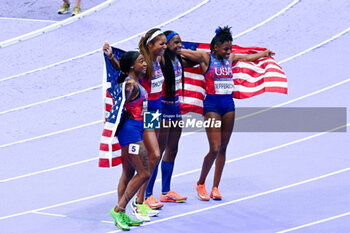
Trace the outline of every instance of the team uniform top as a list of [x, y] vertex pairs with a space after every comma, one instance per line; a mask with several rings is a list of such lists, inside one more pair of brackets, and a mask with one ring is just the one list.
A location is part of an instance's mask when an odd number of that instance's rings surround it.
[[[180, 62], [178, 58], [176, 56], [175, 61], [172, 61], [173, 69], [174, 69], [175, 79], [175, 99], [178, 99], [179, 93], [179, 91], [181, 87], [182, 69], [181, 63]], [[165, 83], [163, 83], [163, 86], [162, 97], [171, 97], [166, 94], [166, 90]], [[162, 102], [164, 102], [164, 99], [167, 99], [165, 98], [163, 98]]]
[[217, 59], [214, 55], [210, 53], [210, 64], [208, 70], [204, 75], [206, 84], [206, 94], [217, 95], [228, 95], [233, 93], [234, 87], [233, 78], [233, 74], [231, 66], [231, 63], [229, 59], [225, 59], [221, 60]]
[[140, 80], [141, 85], [145, 88], [148, 94], [148, 99], [149, 101], [156, 100], [160, 100], [160, 99], [162, 95], [162, 87], [164, 80], [164, 78], [158, 58], [155, 63], [154, 61], [153, 64], [153, 68], [154, 72], [152, 77], [151, 79], [147, 78], [144, 78]]
[[[139, 88], [140, 92], [137, 98], [134, 100], [130, 102], [125, 102], [125, 107], [126, 111], [132, 114], [134, 118], [134, 120], [141, 121], [143, 121], [143, 113], [147, 108], [147, 99], [148, 95], [146, 90], [138, 83], [137, 84]], [[128, 79], [132, 79], [129, 77], [127, 77], [126, 80]]]

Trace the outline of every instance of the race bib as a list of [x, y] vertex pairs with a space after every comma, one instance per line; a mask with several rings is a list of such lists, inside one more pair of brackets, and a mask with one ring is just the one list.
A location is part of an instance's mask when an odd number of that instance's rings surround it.
[[162, 77], [159, 77], [155, 79], [151, 80], [151, 93], [158, 93], [162, 91], [162, 87], [164, 80], [164, 76], [160, 76]]
[[181, 80], [182, 76], [177, 76], [175, 79], [175, 91], [179, 91], [177, 90], [181, 89]]
[[146, 98], [145, 100], [143, 100], [142, 117], [144, 114], [144, 113], [148, 111], [148, 102]]
[[133, 154], [138, 155], [139, 153], [140, 146], [137, 144], [129, 144], [129, 149], [128, 153], [131, 154]]
[[234, 84], [232, 78], [216, 78], [214, 81], [215, 89], [215, 93], [218, 94], [225, 95], [232, 94], [232, 93], [234, 89]]

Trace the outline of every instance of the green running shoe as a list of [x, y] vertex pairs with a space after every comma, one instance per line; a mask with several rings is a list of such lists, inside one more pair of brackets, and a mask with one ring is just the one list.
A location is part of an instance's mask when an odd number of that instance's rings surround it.
[[70, 4], [69, 4], [65, 2], [64, 2], [60, 9], [58, 10], [58, 14], [66, 14], [68, 11], [70, 7]]
[[159, 213], [159, 211], [158, 210], [154, 210], [147, 205], [146, 205], [144, 201], [143, 203], [140, 208], [141, 208], [141, 211], [145, 211], [149, 217], [154, 217], [158, 215]]
[[144, 221], [134, 219], [132, 218], [126, 214], [125, 213], [126, 219], [126, 220], [129, 226], [140, 226], [143, 222]]
[[134, 214], [136, 218], [144, 222], [149, 222], [150, 220], [149, 216], [147, 214], [146, 210], [142, 204], [137, 204], [136, 201], [136, 197], [130, 204], [132, 208]]
[[113, 207], [109, 212], [113, 219], [114, 219], [115, 223], [115, 225], [119, 228], [124, 231], [129, 231], [130, 229], [129, 225], [127, 221], [127, 215], [123, 212], [115, 212]]
[[74, 9], [72, 13], [72, 16], [75, 16], [81, 13], [82, 12], [80, 7], [74, 7]]

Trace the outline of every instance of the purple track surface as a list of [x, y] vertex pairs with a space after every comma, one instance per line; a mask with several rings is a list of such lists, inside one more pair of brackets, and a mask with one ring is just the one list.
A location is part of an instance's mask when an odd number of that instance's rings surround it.
[[[107, 169], [97, 168], [97, 156], [102, 124], [102, 92], [101, 83], [104, 63], [101, 48], [105, 40], [126, 50], [136, 48], [140, 36], [133, 36], [165, 22], [191, 9], [204, 0], [163, 1], [159, 0], [119, 0], [107, 8], [61, 28], [0, 49], [0, 154], [1, 158], [0, 173], [0, 232], [107, 232], [118, 231], [107, 212], [117, 203], [116, 188], [122, 167]], [[172, 184], [174, 190], [188, 197], [188, 202], [179, 204], [165, 204], [158, 217], [140, 227], [131, 229], [132, 232], [290, 232], [345, 233], [350, 232], [350, 138], [349, 132], [335, 133], [243, 133], [233, 132], [227, 153], [227, 161], [220, 187], [223, 201], [202, 202], [197, 199], [194, 188], [199, 175], [202, 159], [209, 149], [205, 133], [182, 133]], [[280, 62], [287, 75], [289, 95], [265, 94], [249, 99], [235, 101], [238, 107], [269, 107], [281, 104], [285, 107], [350, 107], [350, 78], [348, 70], [350, 47], [350, 2], [346, 0], [336, 0], [300, 1], [268, 22], [264, 21], [288, 6], [293, 1], [211, 0], [199, 8], [161, 27], [162, 30], [172, 29], [180, 33], [183, 40], [209, 42], [217, 25], [231, 25], [234, 36], [257, 25], [255, 29], [235, 38], [234, 43], [243, 46], [257, 46], [266, 47], [276, 52], [276, 60]], [[1, 42], [38, 29], [69, 17], [55, 14], [62, 1], [19, 1], [3, 0], [0, 11]], [[82, 0], [82, 9], [86, 10], [100, 4], [102, 0]], [[207, 180], [207, 190], [211, 187], [213, 174], [211, 170]], [[157, 180], [154, 191], [159, 198], [160, 184]], [[74, 92], [92, 88], [81, 93]], [[347, 109], [347, 122], [350, 115]], [[129, 205], [126, 212], [131, 213]]]

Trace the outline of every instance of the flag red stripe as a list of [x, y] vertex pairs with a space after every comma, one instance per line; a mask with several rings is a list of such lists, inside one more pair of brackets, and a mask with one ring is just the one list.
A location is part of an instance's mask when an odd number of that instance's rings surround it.
[[235, 67], [233, 70], [234, 73], [237, 74], [242, 73], [247, 74], [254, 78], [258, 78], [259, 77], [264, 76], [268, 73], [273, 72], [279, 73], [283, 75], [284, 75], [284, 73], [278, 69], [275, 68], [271, 68], [265, 69], [265, 72], [261, 73], [255, 71], [249, 68], [241, 67]]
[[184, 70], [186, 72], [197, 74], [203, 75], [202, 74], [202, 72], [200, 68], [198, 67], [185, 67]]
[[205, 82], [204, 84], [203, 80], [198, 80], [187, 77], [184, 78], [185, 84], [185, 85], [188, 84], [199, 86], [203, 88], [204, 90], [205, 88]]
[[203, 113], [203, 108], [195, 105], [180, 103], [181, 112], [183, 115], [189, 112], [192, 112], [197, 113], [202, 115]]
[[[99, 161], [99, 167], [107, 167], [109, 168], [110, 166], [109, 159], [100, 158]], [[117, 158], [113, 158], [112, 161], [112, 167], [115, 166], [116, 166], [122, 163], [122, 157], [115, 157]]]
[[265, 92], [273, 92], [278, 93], [287, 94], [288, 92], [287, 88], [281, 87], [266, 87], [258, 91], [254, 92], [234, 92], [233, 94], [233, 98], [239, 99], [243, 99], [248, 98], [261, 94]]
[[112, 133], [112, 131], [110, 130], [104, 129], [102, 135], [102, 136], [107, 137], [111, 137]]
[[185, 88], [184, 92], [184, 96], [187, 97], [197, 98], [202, 100], [204, 99], [204, 95], [202, 93], [194, 91], [186, 90]]
[[105, 110], [109, 112], [111, 111], [112, 107], [112, 105], [106, 104], [105, 105]]
[[[109, 147], [108, 144], [100, 143], [100, 150], [103, 151], [107, 152], [109, 151]], [[121, 149], [121, 147], [119, 143], [115, 143], [117, 144], [112, 144], [112, 151], [115, 151]]]

